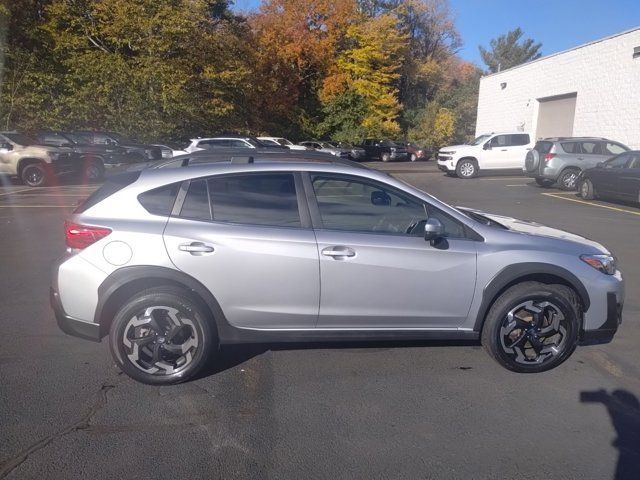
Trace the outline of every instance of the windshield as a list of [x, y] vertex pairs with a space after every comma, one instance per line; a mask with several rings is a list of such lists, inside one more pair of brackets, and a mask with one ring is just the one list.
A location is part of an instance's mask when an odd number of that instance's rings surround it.
[[25, 146], [35, 144], [38, 142], [35, 139], [24, 134], [18, 133], [4, 133], [3, 135], [15, 144]]
[[284, 138], [279, 138], [275, 140], [277, 141], [277, 143], [283, 146], [290, 146], [294, 144], [290, 141]]
[[475, 146], [480, 144], [484, 142], [490, 138], [492, 136], [490, 135], [484, 134], [486, 135], [482, 135], [474, 139], [470, 144]]
[[335, 146], [328, 142], [318, 142], [321, 146], [323, 148], [331, 149], [336, 148]]

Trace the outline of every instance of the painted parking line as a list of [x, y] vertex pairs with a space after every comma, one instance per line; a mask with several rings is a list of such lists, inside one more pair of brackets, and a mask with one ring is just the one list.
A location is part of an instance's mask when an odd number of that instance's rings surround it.
[[78, 206], [76, 205], [14, 205], [16, 204], [2, 205], [0, 203], [0, 208], [74, 208]]
[[542, 195], [557, 198], [582, 204], [590, 206], [602, 208], [630, 214], [640, 216], [640, 211], [635, 211], [622, 208], [599, 204], [574, 198], [569, 198], [563, 195], [575, 195], [575, 192], [560, 192], [556, 193], [542, 193]]
[[530, 186], [527, 184], [507, 184], [506, 187], [525, 187]]
[[29, 191], [33, 191], [33, 189], [29, 188], [28, 189], [24, 189], [0, 193], [0, 196], [5, 196], [15, 194], [22, 192]]

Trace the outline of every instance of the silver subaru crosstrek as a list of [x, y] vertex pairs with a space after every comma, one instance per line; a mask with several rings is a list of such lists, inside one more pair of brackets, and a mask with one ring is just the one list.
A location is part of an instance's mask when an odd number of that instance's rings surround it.
[[60, 327], [67, 333], [97, 341], [107, 335], [116, 364], [133, 379], [152, 384], [168, 384], [186, 380], [196, 374], [219, 344], [252, 342], [385, 339], [481, 340], [489, 354], [503, 366], [516, 372], [539, 372], [554, 368], [570, 356], [577, 344], [610, 342], [620, 323], [624, 292], [623, 279], [609, 250], [582, 237], [541, 225], [450, 206], [409, 185], [380, 172], [327, 162], [250, 162], [128, 172], [110, 179], [78, 208], [65, 224], [67, 253], [55, 266], [50, 299]]

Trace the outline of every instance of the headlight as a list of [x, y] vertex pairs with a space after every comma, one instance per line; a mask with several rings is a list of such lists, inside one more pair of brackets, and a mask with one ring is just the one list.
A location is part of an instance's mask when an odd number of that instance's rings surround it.
[[616, 262], [614, 256], [608, 255], [600, 254], [602, 255], [581, 255], [580, 259], [592, 267], [606, 274], [611, 275], [615, 274], [616, 268]]

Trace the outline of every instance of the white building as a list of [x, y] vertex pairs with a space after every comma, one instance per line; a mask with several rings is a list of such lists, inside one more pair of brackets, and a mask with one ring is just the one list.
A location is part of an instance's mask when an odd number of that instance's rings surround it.
[[531, 133], [535, 139], [553, 136], [595, 136], [620, 141], [631, 147], [640, 149], [640, 27], [634, 29], [526, 63], [516, 67], [483, 77], [480, 83], [476, 134], [517, 130]]

